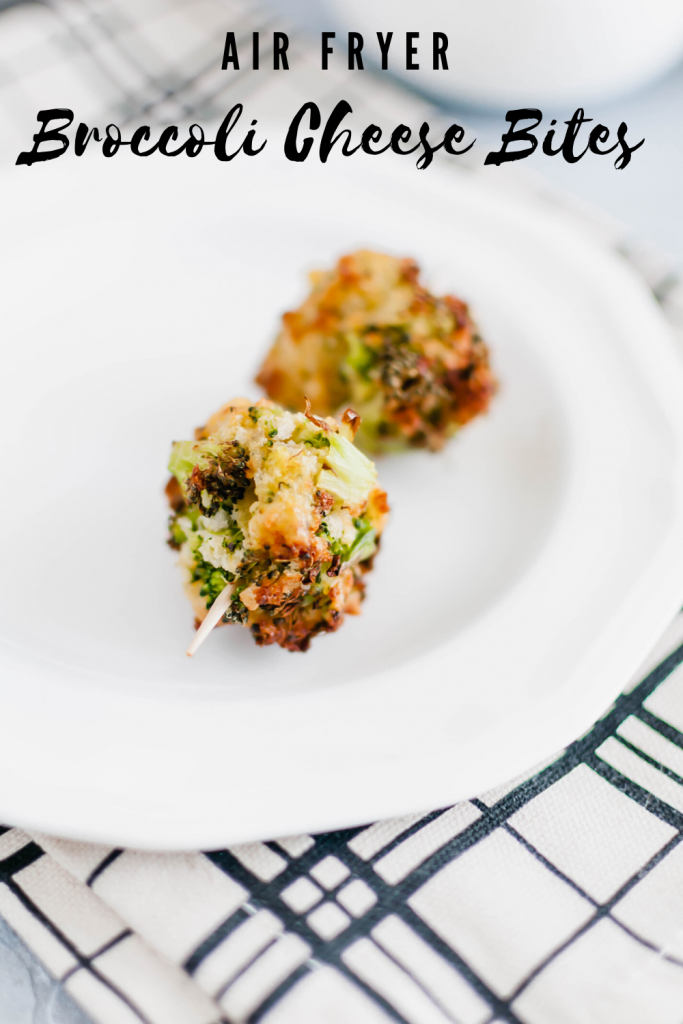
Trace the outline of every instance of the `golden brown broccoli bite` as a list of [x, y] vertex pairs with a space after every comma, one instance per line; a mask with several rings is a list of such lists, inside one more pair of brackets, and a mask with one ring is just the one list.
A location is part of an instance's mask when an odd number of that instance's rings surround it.
[[169, 468], [173, 474], [166, 491], [172, 508], [169, 544], [178, 550], [185, 588], [195, 613], [197, 628], [218, 598], [215, 612], [227, 602], [221, 621], [248, 625], [258, 645], [277, 643], [288, 650], [305, 651], [314, 635], [338, 629], [346, 613], [358, 614], [365, 589], [364, 576], [370, 568], [389, 511], [385, 493], [377, 487], [375, 466], [352, 444], [357, 417], [349, 410], [342, 422], [287, 412], [265, 398], [254, 405], [238, 398], [221, 409], [196, 434], [196, 440], [174, 443]]
[[271, 398], [292, 409], [303, 409], [307, 397], [316, 412], [328, 415], [349, 404], [362, 416], [358, 443], [372, 451], [410, 446], [438, 450], [459, 427], [486, 410], [496, 387], [486, 348], [463, 302], [451, 296], [435, 298], [418, 282], [419, 268], [413, 261], [364, 250], [342, 257], [333, 270], [311, 274], [312, 292], [297, 310], [283, 315], [283, 326], [256, 379]]

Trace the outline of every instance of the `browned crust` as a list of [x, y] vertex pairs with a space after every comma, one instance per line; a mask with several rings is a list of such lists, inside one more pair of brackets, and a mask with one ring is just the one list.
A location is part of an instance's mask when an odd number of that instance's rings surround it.
[[175, 476], [171, 476], [168, 481], [165, 488], [165, 494], [173, 512], [178, 513], [183, 509], [185, 503], [181, 487]]
[[353, 409], [349, 407], [343, 413], [341, 419], [342, 423], [346, 424], [350, 428], [352, 435], [352, 439], [354, 438], [360, 426], [361, 418]]
[[[313, 291], [298, 309], [284, 314], [282, 331], [262, 364], [257, 380], [271, 398], [295, 409], [308, 408], [308, 397], [317, 415], [334, 415], [347, 403], [354, 403], [353, 387], [340, 370], [348, 353], [347, 332], [376, 330], [375, 344], [381, 347], [382, 330], [404, 327], [410, 340], [410, 359], [404, 364], [391, 354], [374, 380], [382, 401], [382, 418], [375, 445], [381, 447], [384, 434], [393, 439], [402, 438], [408, 445], [438, 450], [455, 430], [486, 411], [497, 388], [487, 349], [465, 303], [455, 296], [434, 297], [419, 281], [420, 268], [413, 259], [397, 259], [373, 252], [362, 251], [341, 257], [333, 271], [313, 275]], [[373, 446], [367, 433], [361, 428], [364, 443]]]
[[362, 577], [366, 570], [361, 566], [345, 570], [342, 574], [343, 593], [341, 606], [323, 610], [312, 607], [303, 607], [294, 600], [276, 609], [259, 608], [257, 612], [250, 614], [248, 624], [258, 646], [278, 645], [289, 651], [306, 651], [315, 635], [336, 631], [343, 623], [345, 614], [359, 614], [361, 603], [364, 597], [365, 585]]

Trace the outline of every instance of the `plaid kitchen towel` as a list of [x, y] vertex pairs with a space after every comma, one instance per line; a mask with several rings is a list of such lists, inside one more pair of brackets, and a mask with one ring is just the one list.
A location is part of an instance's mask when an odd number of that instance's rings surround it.
[[683, 614], [667, 632], [640, 682], [620, 696], [595, 728], [541, 770], [455, 807], [316, 836], [302, 835], [204, 853], [151, 853], [84, 844], [8, 829], [0, 838], [0, 912], [97, 1024], [204, 1024], [263, 1020], [273, 1024], [481, 1024], [496, 1021], [548, 1024], [681, 1024], [683, 1012]]
[[[321, 835], [287, 837], [205, 853], [150, 853], [77, 843], [9, 828], [0, 830], [0, 914], [96, 1024], [205, 1024], [262, 1020], [274, 1024], [495, 1024], [683, 1024], [683, 613], [671, 626], [647, 664], [590, 732], [529, 776], [450, 808]], [[57, 94], [85, 120], [168, 122], [221, 118], [230, 99], [215, 58], [227, 26], [245, 38], [267, 20], [252, 4], [226, 0], [67, 0], [19, 5], [0, 2], [0, 160], [13, 158], [28, 141], [37, 108], [53, 105]], [[284, 84], [266, 72], [239, 78], [240, 101], [258, 88], [260, 116], [272, 118], [310, 98], [331, 102], [343, 94], [364, 117], [403, 119], [427, 110], [422, 101], [377, 77], [360, 92], [351, 74], [330, 73], [321, 96], [317, 59], [294, 34], [292, 70]], [[594, 235], [623, 253], [643, 275], [683, 338], [683, 290], [667, 259], [631, 240], [621, 226], [554, 194], [525, 175], [513, 185], [564, 207]]]

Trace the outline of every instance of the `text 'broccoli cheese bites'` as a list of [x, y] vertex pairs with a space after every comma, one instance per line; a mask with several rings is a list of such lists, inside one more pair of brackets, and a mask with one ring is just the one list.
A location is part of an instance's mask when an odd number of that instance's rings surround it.
[[410, 446], [437, 450], [462, 425], [486, 410], [497, 385], [489, 365], [487, 349], [463, 302], [451, 296], [436, 298], [418, 282], [419, 268], [415, 262], [369, 251], [360, 251], [341, 258], [333, 270], [311, 274], [312, 291], [298, 310], [284, 314], [282, 329], [256, 378], [271, 398], [293, 409], [303, 409], [306, 397], [315, 412], [328, 415], [349, 404], [362, 416], [358, 442], [372, 451]]
[[248, 625], [258, 645], [277, 643], [291, 651], [305, 651], [314, 635], [338, 629], [346, 613], [358, 614], [364, 591], [364, 575], [370, 568], [389, 511], [385, 493], [376, 486], [376, 468], [352, 443], [357, 416], [349, 410], [341, 423], [287, 412], [265, 399], [252, 406], [241, 398], [223, 407], [196, 434], [197, 440], [174, 443], [169, 468], [173, 474], [166, 491], [174, 511], [170, 521], [170, 544], [179, 550], [185, 588], [200, 626], [215, 601], [222, 621]]

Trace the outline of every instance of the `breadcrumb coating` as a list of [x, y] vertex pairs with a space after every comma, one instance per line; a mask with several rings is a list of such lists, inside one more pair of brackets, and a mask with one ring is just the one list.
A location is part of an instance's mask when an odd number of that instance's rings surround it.
[[422, 446], [436, 451], [464, 424], [486, 410], [497, 387], [486, 348], [464, 302], [452, 296], [434, 297], [419, 282], [419, 267], [413, 260], [362, 250], [342, 257], [333, 270], [311, 273], [311, 293], [297, 310], [283, 314], [282, 328], [256, 379], [271, 398], [292, 409], [303, 409], [307, 398], [317, 413], [331, 415], [348, 403], [362, 416], [358, 442], [370, 451]]
[[338, 629], [346, 613], [357, 614], [365, 592], [364, 576], [370, 568], [389, 512], [385, 492], [377, 487], [375, 466], [353, 445], [355, 414], [348, 415], [343, 423], [286, 411], [264, 398], [255, 404], [237, 398], [218, 411], [196, 433], [195, 441], [176, 442], [173, 446], [167, 495], [172, 509], [169, 544], [178, 550], [185, 589], [199, 626], [216, 598], [229, 585], [233, 586], [231, 602], [222, 621], [247, 625], [258, 645], [278, 644], [288, 650], [305, 651], [314, 635]]

